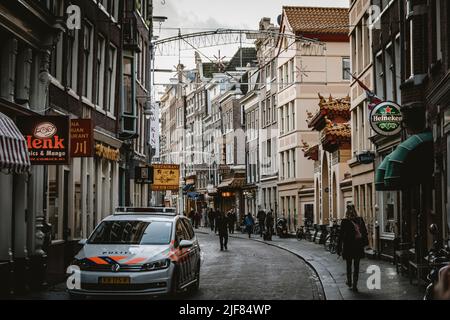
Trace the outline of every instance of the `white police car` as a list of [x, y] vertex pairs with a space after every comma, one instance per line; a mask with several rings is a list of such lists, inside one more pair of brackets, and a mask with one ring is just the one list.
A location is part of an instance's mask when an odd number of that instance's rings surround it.
[[81, 281], [74, 281], [75, 285], [68, 287], [68, 291], [72, 297], [102, 295], [146, 295], [173, 294], [185, 289], [198, 289], [200, 280], [200, 247], [190, 221], [186, 217], [177, 215], [175, 209], [158, 207], [148, 208], [136, 208], [126, 207], [117, 209], [115, 213], [102, 221], [87, 240], [81, 241], [83, 247], [72, 262], [73, 269], [80, 270], [74, 274], [79, 276]]

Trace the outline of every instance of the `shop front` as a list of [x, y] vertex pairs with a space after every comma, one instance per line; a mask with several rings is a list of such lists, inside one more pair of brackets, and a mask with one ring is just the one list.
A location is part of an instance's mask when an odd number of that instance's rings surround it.
[[31, 186], [28, 182], [31, 171], [31, 165], [26, 143], [26, 141], [12, 119], [5, 114], [0, 112], [0, 190], [1, 188], [0, 197], [1, 208], [0, 217], [0, 284], [0, 296], [5, 295], [11, 292], [24, 290], [25, 284], [25, 280], [28, 276], [29, 264], [29, 256], [26, 249], [27, 242], [31, 240], [27, 237], [27, 228], [29, 228], [29, 223], [27, 223], [27, 207], [28, 199], [27, 195]]

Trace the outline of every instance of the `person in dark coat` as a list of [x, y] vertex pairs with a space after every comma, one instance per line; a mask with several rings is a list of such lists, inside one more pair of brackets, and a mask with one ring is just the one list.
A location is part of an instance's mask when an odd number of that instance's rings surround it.
[[212, 208], [210, 208], [208, 212], [208, 218], [210, 226], [211, 231], [214, 231], [215, 229], [215, 221], [214, 212]]
[[263, 236], [265, 223], [266, 215], [265, 211], [259, 206], [259, 210], [257, 214], [257, 218], [259, 223], [259, 228], [261, 238]]
[[195, 230], [196, 228], [197, 230], [200, 225], [202, 217], [202, 214], [200, 212], [196, 211], [194, 215], [195, 226]]
[[252, 216], [250, 212], [245, 216], [244, 221], [245, 229], [248, 234], [249, 238], [251, 238], [251, 233], [253, 232], [254, 222], [253, 216]]
[[236, 214], [234, 209], [232, 209], [228, 212], [227, 216], [228, 218], [229, 228], [229, 232], [230, 234], [234, 233], [235, 226], [236, 220]]
[[223, 251], [224, 249], [227, 250], [228, 238], [228, 219], [223, 212], [220, 212], [216, 220], [219, 236], [220, 246], [220, 250]]
[[266, 229], [267, 234], [268, 232], [267, 239], [271, 240], [272, 238], [273, 227], [274, 223], [274, 219], [273, 214], [271, 209], [267, 214], [266, 217], [265, 223]]
[[220, 215], [220, 213], [219, 209], [216, 209], [214, 213], [215, 227], [214, 232], [215, 230], [216, 235], [218, 232], [218, 219]]
[[[342, 256], [346, 262], [347, 280], [346, 284], [356, 292], [359, 273], [359, 269], [360, 259], [365, 257], [364, 247], [368, 245], [368, 232], [364, 221], [362, 217], [358, 217], [355, 207], [352, 205], [348, 205], [346, 211], [346, 216], [342, 221], [340, 227], [340, 232], [338, 242], [337, 254]], [[352, 263], [353, 265], [353, 280], [352, 277]]]

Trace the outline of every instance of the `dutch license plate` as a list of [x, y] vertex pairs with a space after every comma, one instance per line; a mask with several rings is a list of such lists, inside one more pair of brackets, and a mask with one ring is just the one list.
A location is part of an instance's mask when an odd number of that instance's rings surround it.
[[126, 284], [130, 284], [130, 278], [128, 277], [100, 277], [99, 279], [99, 283], [101, 284], [105, 284], [110, 285], [110, 284], [119, 285]]

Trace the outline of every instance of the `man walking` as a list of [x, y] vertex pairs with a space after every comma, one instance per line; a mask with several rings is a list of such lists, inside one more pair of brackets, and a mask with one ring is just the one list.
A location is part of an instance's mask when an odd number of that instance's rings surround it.
[[215, 229], [215, 221], [214, 212], [212, 208], [209, 208], [208, 213], [208, 218], [211, 231], [214, 231]]
[[236, 214], [234, 209], [231, 209], [228, 213], [227, 215], [229, 227], [229, 233], [232, 234], [234, 233], [236, 218]]
[[254, 224], [254, 220], [252, 214], [250, 212], [245, 216], [244, 221], [245, 229], [248, 234], [248, 237], [251, 238], [251, 234], [253, 231]]
[[267, 240], [272, 240], [272, 236], [274, 221], [272, 210], [270, 210], [267, 214], [265, 224], [266, 226]]
[[228, 238], [228, 219], [223, 212], [220, 212], [218, 216], [216, 221], [219, 235], [220, 246], [220, 250], [223, 251], [224, 249], [227, 250]]
[[215, 224], [215, 228], [214, 230], [217, 235], [218, 232], [218, 220], [221, 212], [220, 212], [218, 208], [217, 207], [214, 213]]
[[259, 210], [257, 214], [257, 219], [259, 223], [259, 226], [260, 236], [263, 237], [264, 229], [265, 224], [266, 214], [264, 210], [262, 210], [261, 206], [258, 206]]

